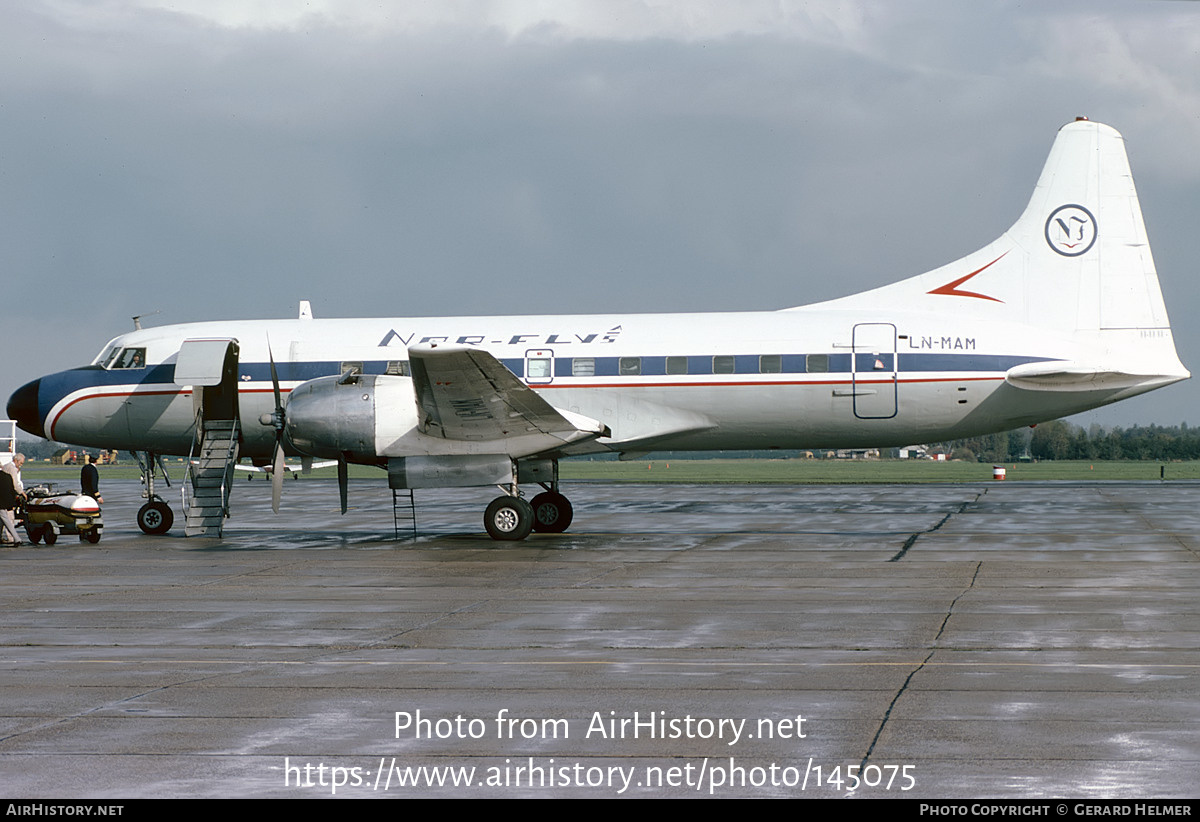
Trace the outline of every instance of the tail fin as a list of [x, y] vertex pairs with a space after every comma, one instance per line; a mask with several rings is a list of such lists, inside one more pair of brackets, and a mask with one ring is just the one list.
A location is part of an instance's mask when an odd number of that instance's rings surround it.
[[1131, 373], [1162, 376], [1168, 383], [1190, 376], [1178, 360], [1122, 136], [1107, 125], [1081, 119], [1061, 127], [1029, 203], [1017, 222], [1000, 238], [979, 251], [933, 271], [886, 287], [823, 304], [828, 307], [864, 310], [951, 312], [956, 316], [1025, 324], [1047, 332], [1077, 337], [1108, 364]]
[[1122, 136], [1107, 125], [1080, 120], [1061, 128], [1027, 209], [1006, 236], [1026, 258], [1023, 299], [1028, 323], [1064, 330], [1170, 330], [1168, 320]]

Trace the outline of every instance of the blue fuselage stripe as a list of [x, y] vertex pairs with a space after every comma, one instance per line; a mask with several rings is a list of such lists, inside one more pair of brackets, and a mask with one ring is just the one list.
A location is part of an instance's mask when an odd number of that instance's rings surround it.
[[[733, 377], [816, 374], [847, 375], [852, 371], [850, 353], [828, 353], [819, 355], [785, 354], [763, 358], [758, 355], [712, 355], [621, 357], [555, 358], [553, 373], [555, 378], [603, 378], [679, 376]], [[1005, 355], [929, 353], [856, 354], [856, 372], [943, 373], [1004, 373], [1016, 365], [1047, 361], [1053, 358]], [[78, 389], [135, 384], [143, 387], [174, 386], [174, 363], [165, 363], [138, 369], [104, 369], [94, 365], [62, 372], [42, 378], [38, 404], [42, 420], [59, 400]], [[343, 361], [280, 362], [275, 365], [281, 382], [292, 384], [340, 373]], [[243, 362], [239, 364], [239, 379], [245, 382], [271, 382], [270, 363]], [[363, 373], [380, 375], [395, 371], [395, 360], [363, 361]], [[503, 358], [501, 363], [520, 378], [525, 376], [525, 359]], [[899, 362], [894, 370], [893, 357]]]

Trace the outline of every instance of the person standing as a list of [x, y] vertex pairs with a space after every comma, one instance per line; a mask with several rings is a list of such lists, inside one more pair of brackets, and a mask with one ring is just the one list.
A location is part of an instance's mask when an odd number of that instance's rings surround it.
[[24, 496], [24, 489], [21, 474], [21, 469], [26, 458], [22, 453], [16, 453], [13, 458], [12, 461], [4, 465], [2, 470], [11, 476], [16, 494], [20, 496]]
[[16, 531], [15, 516], [15, 510], [19, 502], [20, 496], [16, 489], [13, 477], [14, 473], [9, 471], [9, 464], [0, 471], [0, 536], [6, 544], [21, 545], [22, 543]]
[[99, 479], [98, 470], [94, 463], [89, 462], [82, 467], [81, 472], [81, 492], [85, 495], [93, 497], [97, 503], [103, 504], [103, 500], [98, 491], [98, 487]]

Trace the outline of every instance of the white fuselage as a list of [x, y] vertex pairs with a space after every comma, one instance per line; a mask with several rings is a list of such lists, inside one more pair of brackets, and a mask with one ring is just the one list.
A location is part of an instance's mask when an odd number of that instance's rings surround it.
[[917, 313], [867, 314], [825, 308], [776, 312], [387, 319], [232, 321], [169, 326], [132, 332], [114, 339], [96, 361], [103, 363], [112, 349], [145, 349], [144, 365], [75, 370], [42, 378], [40, 405], [45, 434], [52, 439], [96, 447], [187, 454], [195, 434], [192, 388], [174, 384], [173, 361], [184, 339], [229, 337], [240, 343], [239, 402], [243, 436], [242, 456], [268, 458], [275, 432], [258, 421], [274, 407], [268, 345], [276, 361], [282, 390], [360, 364], [365, 373], [398, 374], [380, 414], [377, 451], [382, 457], [447, 452], [447, 441], [420, 432], [409, 378], [404, 378], [409, 346], [474, 346], [488, 351], [554, 406], [607, 424], [612, 435], [565, 451], [571, 453], [605, 450], [701, 450], [887, 446], [949, 439], [1002, 430], [1080, 411], [1153, 388], [1058, 392], [1018, 390], [1005, 382], [1006, 371], [1024, 363], [1083, 358], [1079, 336], [1064, 337], [1024, 326]]
[[[186, 378], [204, 386], [203, 342], [188, 346], [178, 380], [173, 367], [185, 341], [236, 341], [237, 410], [243, 456], [266, 460], [286, 424], [293, 442], [349, 460], [379, 462], [411, 456], [481, 454], [552, 458], [589, 451], [709, 450], [902, 445], [979, 435], [1075, 413], [1189, 378], [1176, 351], [1122, 137], [1112, 127], [1081, 119], [1060, 128], [1027, 208], [1007, 231], [982, 249], [924, 274], [830, 302], [772, 312], [317, 320], [303, 303], [298, 319], [199, 323], [133, 331], [113, 340], [90, 367], [52, 374], [20, 388], [9, 400], [9, 412], [27, 431], [82, 445], [176, 454], [189, 453], [200, 407]], [[220, 391], [202, 393], [229, 414], [233, 375], [228, 358], [221, 363]], [[271, 358], [277, 363], [281, 395], [297, 389], [292, 415], [276, 407]], [[361, 405], [347, 402], [355, 370], [363, 372]], [[190, 351], [200, 352], [196, 371], [189, 371]], [[353, 426], [338, 427], [343, 412], [354, 418]], [[348, 373], [346, 382], [312, 381]], [[275, 424], [259, 424], [272, 411]]]

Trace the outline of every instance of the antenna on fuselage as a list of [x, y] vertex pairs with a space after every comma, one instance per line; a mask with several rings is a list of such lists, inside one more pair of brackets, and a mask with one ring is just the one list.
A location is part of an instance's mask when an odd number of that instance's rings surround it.
[[299, 312], [298, 319], [305, 320], [310, 320], [313, 318], [310, 300], [301, 300], [299, 304]]
[[141, 319], [145, 316], [153, 316], [157, 314], [161, 313], [161, 310], [156, 310], [148, 314], [139, 315], [135, 315], [130, 319], [132, 319], [136, 330], [142, 330]]

